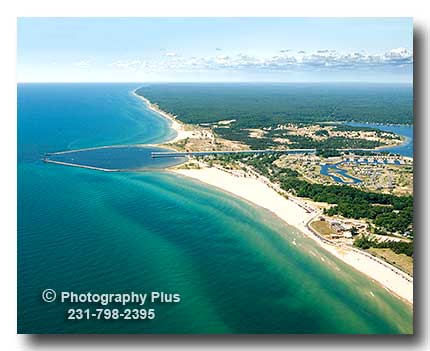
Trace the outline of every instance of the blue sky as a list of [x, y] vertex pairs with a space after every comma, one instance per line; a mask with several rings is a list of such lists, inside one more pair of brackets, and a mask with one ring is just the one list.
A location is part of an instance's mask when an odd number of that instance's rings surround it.
[[73, 82], [160, 81], [165, 82], [188, 81], [264, 81], [287, 82], [348, 81], [385, 82], [412, 82], [413, 23], [411, 18], [87, 18], [19, 18], [18, 23], [17, 68], [18, 81], [37, 82]]

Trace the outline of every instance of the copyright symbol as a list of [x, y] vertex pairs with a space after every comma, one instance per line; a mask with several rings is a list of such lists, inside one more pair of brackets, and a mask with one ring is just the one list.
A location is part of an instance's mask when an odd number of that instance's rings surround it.
[[52, 289], [45, 289], [42, 293], [42, 298], [44, 301], [49, 303], [55, 301], [56, 297], [56, 292]]

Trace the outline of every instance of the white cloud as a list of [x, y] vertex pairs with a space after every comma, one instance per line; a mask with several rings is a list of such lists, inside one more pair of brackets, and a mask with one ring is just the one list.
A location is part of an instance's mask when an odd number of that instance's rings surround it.
[[115, 62], [108, 65], [110, 67], [117, 68], [115, 69], [130, 70], [136, 70], [144, 64], [145, 63], [138, 59], [133, 59], [135, 60], [128, 60], [122, 61], [124, 60], [119, 60]]
[[400, 63], [398, 64], [412, 63], [413, 59], [413, 56], [411, 52], [404, 48], [395, 48], [386, 53], [383, 58], [386, 61]]
[[82, 68], [87, 68], [91, 65], [90, 64], [89, 62], [85, 60], [80, 60], [82, 61], [79, 61], [73, 64], [75, 67]]
[[145, 72], [176, 71], [221, 70], [229, 70], [244, 71], [248, 70], [267, 71], [306, 71], [355, 70], [382, 69], [382, 70], [393, 69], [409, 66], [413, 63], [413, 56], [411, 51], [403, 48], [397, 48], [378, 54], [371, 54], [364, 52], [359, 52], [341, 53], [335, 50], [328, 49], [311, 52], [299, 51], [296, 55], [292, 52], [284, 52], [274, 56], [253, 56], [243, 53], [239, 53], [235, 55], [223, 55], [219, 53], [217, 55], [205, 57], [183, 57], [171, 52], [166, 53], [164, 58], [151, 61], [130, 60], [128, 61], [118, 61], [111, 66], [124, 69], [138, 69]]

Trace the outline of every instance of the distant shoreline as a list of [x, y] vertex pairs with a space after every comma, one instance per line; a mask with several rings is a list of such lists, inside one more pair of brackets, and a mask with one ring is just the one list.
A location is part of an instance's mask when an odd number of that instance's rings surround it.
[[189, 134], [185, 131], [183, 123], [177, 120], [174, 116], [167, 112], [162, 110], [155, 104], [154, 104], [148, 99], [144, 96], [137, 93], [137, 89], [133, 91], [133, 95], [142, 100], [143, 100], [147, 107], [152, 111], [160, 115], [171, 122], [171, 128], [176, 132], [176, 136], [170, 140], [164, 141], [167, 143], [173, 143], [187, 138]]

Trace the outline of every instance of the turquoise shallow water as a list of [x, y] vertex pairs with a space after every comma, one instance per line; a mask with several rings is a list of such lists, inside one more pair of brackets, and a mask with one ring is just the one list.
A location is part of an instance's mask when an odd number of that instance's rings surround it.
[[[165, 172], [155, 171], [140, 173], [109, 173], [42, 163], [39, 158], [43, 153], [69, 149], [116, 144], [158, 142], [172, 135], [167, 122], [147, 110], [141, 101], [130, 94], [135, 85], [26, 85], [18, 87], [19, 160], [18, 165], [18, 331], [28, 333], [338, 333], [410, 333], [412, 329], [412, 309], [381, 287], [318, 248], [314, 242], [260, 208], [194, 181]], [[84, 292], [162, 291], [181, 294], [181, 303], [174, 305], [157, 305], [157, 318], [152, 321], [68, 321], [63, 317], [68, 306], [57, 303], [46, 304], [39, 295], [46, 288]]]

